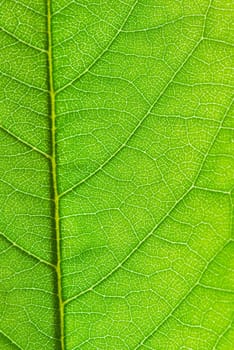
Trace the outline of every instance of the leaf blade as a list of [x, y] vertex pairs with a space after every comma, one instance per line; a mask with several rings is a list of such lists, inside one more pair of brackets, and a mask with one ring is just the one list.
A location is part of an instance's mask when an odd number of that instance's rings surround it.
[[2, 60], [4, 101], [1, 123], [1, 202], [4, 208], [0, 226], [2, 233], [2, 274], [3, 316], [1, 326], [5, 335], [0, 341], [4, 347], [63, 349], [159, 349], [164, 348], [229, 349], [232, 343], [233, 288], [231, 258], [233, 253], [231, 213], [232, 209], [233, 163], [231, 140], [233, 128], [232, 112], [232, 46], [228, 28], [231, 23], [229, 4], [205, 1], [189, 3], [144, 1], [85, 2], [52, 2], [30, 4], [25, 0], [21, 3], [3, 2], [5, 21], [9, 5], [13, 21], [4, 23], [3, 50], [11, 58]]

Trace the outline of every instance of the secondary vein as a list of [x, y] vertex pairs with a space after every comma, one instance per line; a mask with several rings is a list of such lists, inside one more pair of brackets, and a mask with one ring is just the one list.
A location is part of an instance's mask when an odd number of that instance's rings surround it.
[[58, 302], [59, 306], [60, 344], [61, 350], [65, 350], [64, 339], [64, 304], [62, 294], [61, 254], [61, 240], [60, 231], [59, 208], [59, 199], [58, 188], [57, 173], [56, 150], [56, 118], [55, 99], [55, 95], [53, 75], [53, 64], [52, 41], [52, 20], [51, 1], [53, 0], [47, 0], [47, 20], [48, 42], [48, 67], [49, 89], [50, 106], [51, 128], [51, 142], [52, 148], [51, 161], [52, 183], [53, 189], [54, 213], [54, 221], [56, 244], [56, 262], [57, 284]]

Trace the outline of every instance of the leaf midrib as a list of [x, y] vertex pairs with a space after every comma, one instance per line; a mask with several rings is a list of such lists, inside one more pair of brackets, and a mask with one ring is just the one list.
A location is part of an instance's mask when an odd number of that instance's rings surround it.
[[54, 221], [54, 225], [56, 244], [56, 272], [57, 288], [59, 320], [59, 326], [60, 346], [61, 350], [65, 350], [64, 337], [64, 304], [62, 294], [62, 286], [61, 259], [61, 242], [59, 210], [59, 200], [58, 185], [57, 166], [56, 135], [56, 116], [55, 99], [55, 95], [53, 73], [53, 63], [52, 40], [52, 13], [51, 4], [52, 0], [47, 0], [47, 24], [48, 44], [48, 48], [47, 52], [48, 56], [48, 83], [50, 112], [51, 124], [51, 163], [52, 185], [53, 214]]

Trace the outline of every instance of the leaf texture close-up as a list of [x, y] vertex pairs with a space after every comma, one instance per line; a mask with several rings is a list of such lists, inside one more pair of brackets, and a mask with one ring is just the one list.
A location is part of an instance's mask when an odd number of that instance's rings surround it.
[[227, 0], [1, 0], [0, 67], [1, 74], [0, 127], [0, 349], [7, 350], [221, 350], [234, 350], [233, 312], [234, 308], [234, 251], [232, 218], [234, 173], [233, 120], [233, 1]]

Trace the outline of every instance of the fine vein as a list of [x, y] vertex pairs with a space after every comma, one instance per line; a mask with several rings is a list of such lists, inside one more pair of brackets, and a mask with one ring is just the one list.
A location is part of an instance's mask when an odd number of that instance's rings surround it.
[[60, 341], [61, 346], [61, 350], [65, 350], [64, 341], [64, 305], [62, 295], [61, 272], [61, 240], [60, 233], [59, 210], [59, 199], [58, 190], [57, 175], [56, 152], [56, 121], [55, 100], [55, 96], [53, 76], [52, 37], [52, 25], [51, 20], [52, 16], [51, 9], [51, 0], [47, 0], [47, 10], [48, 50], [48, 67], [49, 89], [50, 106], [51, 126], [51, 140], [52, 150], [51, 160], [52, 182], [53, 189], [54, 213], [54, 221], [56, 244], [56, 261], [57, 283], [57, 288], [59, 309]]

